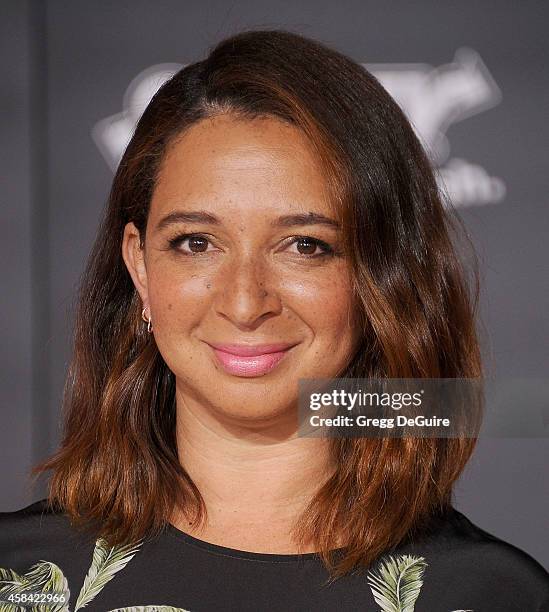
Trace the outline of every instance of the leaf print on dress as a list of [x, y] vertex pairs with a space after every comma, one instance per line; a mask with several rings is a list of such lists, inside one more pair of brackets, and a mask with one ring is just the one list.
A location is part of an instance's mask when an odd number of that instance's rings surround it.
[[93, 554], [93, 559], [76, 602], [75, 612], [84, 607], [95, 597], [114, 576], [118, 572], [123, 569], [134, 556], [141, 545], [141, 541], [134, 545], [128, 545], [113, 547], [109, 548], [105, 540], [99, 538], [96, 542]]
[[375, 600], [381, 607], [381, 612], [414, 612], [414, 607], [423, 583], [422, 577], [425, 569], [428, 565], [423, 557], [416, 557], [408, 555], [395, 557], [388, 556], [387, 560], [381, 562], [379, 569], [368, 572], [368, 582], [370, 586]]
[[[61, 604], [38, 605], [31, 608], [5, 603], [0, 605], [0, 612], [70, 612], [69, 603], [70, 594], [67, 581], [62, 571], [56, 564], [43, 560], [32, 566], [30, 571], [25, 574], [21, 575], [11, 569], [0, 568], [0, 598], [5, 600], [9, 594], [17, 594], [23, 592], [59, 593], [64, 592], [67, 599]], [[115, 575], [126, 566], [140, 548], [142, 541], [132, 545], [117, 546], [109, 548], [107, 543], [100, 537], [95, 543], [92, 561], [75, 605], [74, 611], [80, 610], [89, 604]], [[109, 612], [191, 612], [185, 609], [164, 605], [146, 605], [118, 608]]]
[[[413, 612], [423, 584], [423, 572], [428, 565], [423, 557], [405, 555], [394, 558], [390, 556], [382, 560], [377, 570], [368, 570], [368, 581], [377, 604], [381, 606], [381, 612]], [[21, 575], [11, 569], [0, 568], [0, 599], [5, 600], [8, 595], [24, 592], [63, 593], [67, 596], [65, 602], [56, 604], [37, 605], [31, 608], [7, 603], [0, 604], [0, 612], [70, 612], [69, 603], [70, 592], [67, 581], [61, 569], [54, 563], [42, 560], [30, 568], [29, 572]], [[125, 567], [138, 551], [143, 541], [133, 545], [109, 547], [103, 539], [99, 538], [95, 544], [92, 561], [79, 594], [74, 612], [86, 607], [115, 575]], [[166, 605], [150, 604], [112, 609], [108, 612], [191, 612], [187, 609]], [[452, 612], [475, 612], [469, 609]]]
[[0, 612], [37, 612], [69, 612], [68, 604], [70, 595], [67, 581], [61, 569], [55, 563], [42, 560], [33, 565], [27, 573], [21, 575], [11, 569], [0, 568], [0, 599], [4, 601], [10, 596], [21, 595], [28, 592], [46, 594], [50, 593], [57, 594], [63, 593], [65, 597], [64, 602], [54, 603], [48, 603], [47, 605], [21, 606], [9, 603], [0, 603]]
[[172, 606], [133, 606], [130, 608], [116, 608], [116, 610], [109, 610], [109, 612], [190, 612], [190, 610], [183, 610], [183, 608], [175, 608]]

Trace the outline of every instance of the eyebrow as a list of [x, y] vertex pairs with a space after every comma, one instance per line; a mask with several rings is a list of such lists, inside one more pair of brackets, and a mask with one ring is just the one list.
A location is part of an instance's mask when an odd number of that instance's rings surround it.
[[[284, 228], [297, 226], [322, 225], [340, 229], [340, 223], [337, 221], [319, 213], [309, 212], [281, 216], [271, 222], [271, 226], [277, 228]], [[179, 223], [188, 223], [207, 224], [219, 226], [221, 222], [219, 218], [207, 211], [175, 211], [162, 218], [157, 224], [156, 229], [161, 230], [172, 225]]]

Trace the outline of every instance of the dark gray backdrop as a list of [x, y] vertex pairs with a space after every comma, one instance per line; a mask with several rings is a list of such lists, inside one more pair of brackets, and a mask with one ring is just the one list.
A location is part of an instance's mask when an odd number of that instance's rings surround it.
[[[31, 490], [25, 477], [29, 467], [52, 451], [58, 442], [60, 396], [68, 362], [74, 294], [113, 175], [90, 132], [97, 122], [122, 111], [124, 91], [135, 76], [153, 64], [196, 62], [216, 41], [245, 27], [287, 28], [330, 44], [362, 63], [390, 70], [414, 63], [438, 67], [453, 62], [455, 51], [465, 46], [477, 53], [501, 92], [487, 106], [446, 126], [445, 135], [451, 149], [450, 159], [465, 160], [484, 173], [484, 183], [470, 174], [456, 179], [462, 189], [486, 185], [486, 177], [494, 177], [492, 186], [504, 185], [505, 196], [461, 198], [460, 211], [474, 239], [482, 264], [482, 305], [483, 347], [487, 366], [499, 376], [547, 376], [549, 361], [549, 261], [547, 245], [549, 237], [547, 143], [549, 138], [548, 5], [537, 2], [391, 2], [367, 0], [342, 2], [228, 1], [28, 2], [14, 0], [0, 5], [2, 62], [1, 169], [2, 354], [0, 368], [2, 409], [0, 510], [13, 510], [44, 496], [43, 483]], [[456, 491], [456, 506], [480, 526], [524, 549], [549, 566], [548, 527], [547, 439], [482, 439]], [[421, 98], [414, 117], [421, 118]], [[428, 109], [437, 108], [431, 94]]]

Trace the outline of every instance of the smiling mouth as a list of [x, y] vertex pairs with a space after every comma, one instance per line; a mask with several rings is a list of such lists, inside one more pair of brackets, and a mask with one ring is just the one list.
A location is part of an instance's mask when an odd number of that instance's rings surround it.
[[[290, 345], [283, 349], [252, 355], [235, 354], [222, 349], [215, 346], [209, 345], [215, 355], [217, 363], [228, 373], [236, 376], [247, 377], [261, 376], [266, 374], [275, 368], [296, 345]], [[252, 351], [252, 347], [244, 347], [239, 351], [244, 353]]]

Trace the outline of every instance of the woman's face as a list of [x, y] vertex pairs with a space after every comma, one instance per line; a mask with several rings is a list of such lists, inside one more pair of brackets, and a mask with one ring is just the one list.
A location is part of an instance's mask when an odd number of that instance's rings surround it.
[[195, 124], [170, 148], [162, 164], [150, 208], [144, 252], [138, 248], [138, 233], [132, 222], [125, 227], [123, 253], [129, 271], [152, 320], [154, 339], [163, 358], [176, 377], [177, 395], [226, 418], [252, 423], [295, 414], [299, 378], [335, 377], [351, 359], [358, 334], [351, 292], [351, 280], [347, 256], [341, 252], [342, 237], [328, 199], [324, 176], [301, 131], [274, 118], [239, 120], [224, 114]]

